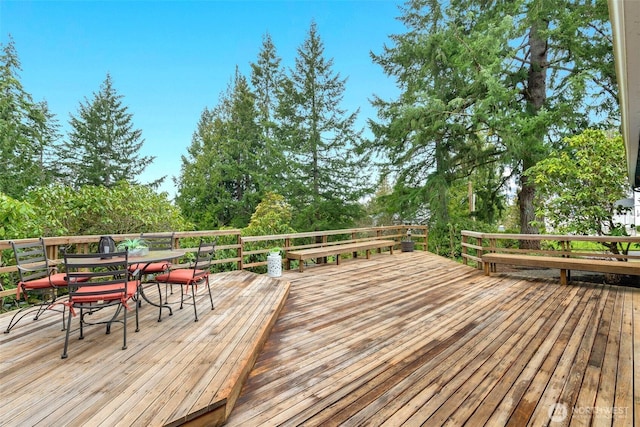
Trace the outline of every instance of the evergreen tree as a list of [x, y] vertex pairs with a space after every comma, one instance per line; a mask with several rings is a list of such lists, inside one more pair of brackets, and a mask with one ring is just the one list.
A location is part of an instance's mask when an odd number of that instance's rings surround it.
[[[520, 223], [521, 233], [536, 232], [533, 202], [535, 187], [524, 172], [546, 156], [550, 148], [561, 143], [561, 137], [584, 128], [591, 119], [606, 121], [615, 111], [614, 75], [610, 33], [606, 2], [602, 0], [548, 2], [540, 0], [460, 0], [444, 3], [434, 0], [412, 0], [407, 3], [402, 18], [408, 33], [392, 36], [395, 46], [385, 48], [382, 54], [372, 56], [388, 75], [396, 77], [402, 91], [399, 99], [391, 101], [375, 99], [382, 122], [374, 125], [375, 145], [366, 148], [388, 155], [388, 165], [398, 176], [397, 194], [416, 205], [428, 205], [432, 214], [443, 223], [448, 221], [446, 189], [455, 180], [466, 178], [477, 169], [489, 167], [494, 170], [479, 173], [497, 186], [506, 183], [494, 173], [509, 169], [519, 184]], [[500, 200], [495, 189], [490, 189], [483, 204], [488, 211], [482, 215], [491, 220]]]
[[154, 160], [154, 156], [141, 156], [139, 152], [144, 142], [141, 130], [133, 128], [132, 115], [122, 101], [123, 96], [118, 94], [113, 86], [111, 77], [108, 73], [98, 92], [91, 101], [85, 98], [85, 103], [81, 102], [77, 116], [71, 115], [70, 124], [72, 128], [68, 135], [68, 140], [62, 143], [59, 152], [62, 173], [59, 180], [77, 188], [86, 185], [113, 187], [121, 180], [137, 185], [136, 177]]
[[186, 217], [200, 228], [218, 228], [224, 226], [245, 227], [261, 198], [265, 179], [260, 161], [264, 156], [264, 147], [258, 122], [259, 118], [254, 96], [245, 77], [237, 71], [233, 83], [222, 96], [218, 106], [214, 110], [205, 109], [202, 114], [188, 151], [189, 157], [183, 156], [180, 177], [176, 182], [179, 186], [176, 201], [183, 211]]
[[281, 66], [281, 59], [277, 54], [276, 48], [272, 41], [271, 36], [267, 33], [263, 38], [263, 43], [256, 62], [251, 64], [251, 82], [256, 99], [256, 107], [259, 113], [259, 119], [265, 139], [272, 139], [274, 135], [274, 129], [276, 125], [274, 121], [275, 112], [277, 108], [278, 96], [281, 84], [284, 78], [284, 72]]
[[279, 104], [278, 117], [280, 121], [280, 137], [286, 147], [287, 162], [290, 168], [287, 172], [285, 194], [294, 209], [293, 227], [299, 231], [350, 227], [363, 213], [359, 200], [366, 190], [362, 173], [362, 164], [353, 149], [361, 140], [361, 131], [353, 130], [358, 111], [350, 114], [340, 107], [347, 81], [332, 71], [333, 60], [324, 59], [324, 46], [318, 34], [317, 27], [313, 21], [306, 39], [298, 50], [298, 56], [295, 61], [295, 69], [290, 71], [290, 78], [283, 82], [283, 90]]
[[7, 45], [1, 46], [0, 59], [0, 162], [2, 169], [0, 176], [0, 193], [4, 193], [16, 199], [22, 200], [28, 190], [47, 184], [52, 178], [51, 160], [49, 156], [49, 151], [54, 143], [59, 138], [58, 123], [45, 102], [36, 103], [22, 85], [18, 74], [21, 70], [20, 63], [13, 40], [10, 39]]
[[281, 65], [281, 59], [277, 54], [276, 48], [272, 41], [271, 36], [267, 33], [263, 38], [262, 46], [255, 63], [251, 63], [251, 82], [255, 96], [262, 142], [264, 149], [265, 155], [258, 159], [260, 168], [268, 179], [264, 183], [269, 190], [280, 192], [285, 184], [285, 178], [286, 161], [284, 157], [284, 149], [276, 135], [278, 124], [276, 120], [276, 113], [280, 96], [282, 84], [285, 78], [284, 71]]

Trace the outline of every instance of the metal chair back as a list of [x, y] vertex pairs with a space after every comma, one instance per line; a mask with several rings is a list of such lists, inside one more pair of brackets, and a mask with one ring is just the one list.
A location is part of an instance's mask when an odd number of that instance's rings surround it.
[[10, 242], [15, 256], [20, 282], [24, 283], [49, 276], [53, 270], [49, 263], [46, 253], [46, 247], [43, 239], [39, 237], [38, 241], [23, 243]]
[[103, 254], [64, 254], [65, 269], [68, 281], [69, 297], [71, 303], [77, 298], [83, 300], [93, 296], [98, 300], [105, 295], [112, 297], [118, 295], [118, 299], [125, 299], [126, 285], [129, 280], [128, 261], [128, 251]]
[[171, 233], [159, 234], [158, 233], [148, 234], [142, 233], [140, 237], [146, 244], [150, 251], [167, 250], [171, 250], [175, 248], [175, 233]]
[[[106, 324], [108, 334], [113, 322], [123, 323], [123, 349], [127, 348], [126, 342], [127, 302], [135, 297], [138, 291], [139, 281], [132, 277], [129, 270], [128, 251], [121, 252], [90, 254], [64, 254], [65, 268], [69, 293], [66, 305], [69, 307], [71, 314], [68, 318], [67, 330], [62, 358], [66, 358], [72, 318], [76, 310], [80, 310], [80, 339], [82, 339], [84, 325]], [[99, 311], [112, 306], [116, 307], [114, 313], [100, 318], [93, 314]], [[134, 301], [136, 312], [136, 330], [138, 330], [138, 304]], [[124, 311], [122, 320], [118, 320], [119, 314]], [[90, 319], [85, 319], [85, 315], [91, 315]]]

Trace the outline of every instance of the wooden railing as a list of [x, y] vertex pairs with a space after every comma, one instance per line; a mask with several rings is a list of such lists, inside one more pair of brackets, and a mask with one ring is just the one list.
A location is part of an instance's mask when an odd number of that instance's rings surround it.
[[286, 234], [262, 236], [242, 236], [243, 256], [246, 260], [240, 268], [248, 268], [266, 265], [266, 260], [256, 262], [255, 258], [261, 258], [267, 254], [272, 247], [280, 247], [284, 253], [289, 250], [302, 249], [365, 241], [384, 238], [396, 240], [398, 243], [407, 236], [407, 232], [411, 229], [411, 237], [417, 247], [426, 251], [428, 247], [428, 226], [412, 225], [392, 226], [346, 229]]
[[[593, 236], [571, 235], [527, 234], [486, 233], [463, 230], [461, 234], [462, 238], [462, 260], [464, 264], [472, 263], [478, 268], [482, 268], [482, 255], [486, 253], [516, 253], [538, 255], [548, 255], [564, 257], [594, 257], [625, 260], [640, 260], [640, 255], [631, 251], [640, 249], [640, 236]], [[540, 249], [525, 249], [519, 244], [524, 241], [540, 241]], [[603, 244], [605, 243], [616, 243], [624, 247], [617, 253], [610, 252]], [[586, 248], [582, 245], [576, 245], [577, 242], [591, 242], [601, 244], [593, 248]], [[630, 249], [628, 255], [624, 249]]]
[[[428, 231], [427, 226], [411, 225], [391, 226], [347, 229], [262, 236], [242, 236], [239, 229], [175, 232], [175, 247], [190, 251], [196, 251], [199, 240], [203, 238], [217, 241], [215, 265], [222, 271], [237, 269], [254, 269], [267, 265], [266, 256], [272, 247], [279, 247], [284, 251], [288, 250], [361, 241], [378, 238], [393, 239], [399, 242], [407, 236], [407, 231], [411, 229], [411, 236], [417, 248], [427, 251], [428, 243]], [[101, 235], [91, 235], [87, 236], [73, 236], [49, 237], [44, 239], [48, 257], [54, 265], [62, 262], [61, 253], [63, 249], [78, 253], [87, 253], [96, 252]], [[0, 240], [0, 277], [4, 277], [5, 282], [0, 284], [6, 288], [0, 291], [0, 297], [15, 296], [15, 289], [6, 289], [14, 287], [17, 274], [6, 275], [1, 273], [16, 273], [17, 269], [9, 240]], [[131, 234], [111, 235], [117, 243], [126, 239], [137, 238], [140, 234]], [[16, 240], [16, 242], [26, 242], [38, 240], [34, 238]], [[9, 283], [7, 277], [10, 277], [13, 283]]]

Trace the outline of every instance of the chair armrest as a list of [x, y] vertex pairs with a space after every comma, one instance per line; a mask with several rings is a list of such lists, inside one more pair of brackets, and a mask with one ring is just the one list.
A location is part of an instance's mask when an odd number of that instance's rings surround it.
[[[18, 269], [25, 272], [32, 272], [40, 270], [41, 269], [34, 269], [22, 266], [16, 265], [17, 269]], [[49, 271], [48, 274], [49, 276], [53, 274], [58, 272], [57, 267], [55, 266], [50, 266], [48, 267]]]

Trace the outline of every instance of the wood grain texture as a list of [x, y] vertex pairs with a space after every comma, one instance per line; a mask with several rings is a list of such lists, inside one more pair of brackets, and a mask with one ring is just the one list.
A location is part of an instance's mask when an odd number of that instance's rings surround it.
[[[190, 306], [156, 323], [157, 309], [142, 305], [141, 332], [128, 334], [129, 349], [121, 351], [119, 332], [104, 336], [104, 329], [90, 328], [84, 341], [72, 341], [69, 360], [59, 359], [63, 342], [59, 314], [48, 314], [37, 322], [25, 321], [9, 334], [0, 336], [0, 424], [11, 426], [35, 425], [104, 426], [218, 425], [226, 421], [228, 426], [443, 425], [539, 426], [544, 425], [639, 425], [640, 406], [640, 289], [574, 281], [567, 286], [559, 286], [557, 277], [537, 279], [514, 274], [486, 276], [481, 271], [423, 251], [372, 255], [370, 259], [344, 259], [341, 265], [310, 266], [304, 273], [286, 271], [280, 280], [243, 272], [212, 275], [216, 310], [203, 312], [200, 322], [194, 323]], [[568, 410], [562, 424], [551, 422], [549, 412], [558, 404]], [[0, 326], [9, 320], [5, 314], [0, 316]], [[133, 315], [128, 326], [133, 330]]]
[[[579, 282], [560, 287], [557, 279], [534, 279], [504, 275], [487, 277], [480, 271], [425, 252], [414, 252], [343, 261], [341, 265], [310, 267], [303, 273], [288, 270], [283, 277], [291, 283], [291, 292], [281, 314], [240, 395], [226, 426], [426, 425], [555, 426], [548, 413], [558, 403], [568, 408], [565, 424], [584, 425], [586, 412], [592, 411], [586, 424], [638, 425], [638, 366], [640, 289]], [[616, 408], [616, 415], [593, 414], [597, 404], [602, 412]]]
[[[106, 336], [102, 327], [88, 327], [84, 341], [78, 341], [76, 332], [72, 333], [68, 360], [60, 360], [64, 336], [60, 328], [60, 313], [47, 314], [37, 321], [25, 320], [9, 334], [0, 334], [0, 376], [2, 383], [0, 390], [0, 424], [8, 426], [42, 425], [91, 426], [139, 425], [152, 426], [192, 424], [197, 425], [219, 425], [224, 422], [288, 295], [289, 282], [243, 271], [210, 275], [215, 310], [211, 311], [205, 286], [199, 286], [197, 298], [201, 316], [199, 322], [194, 322], [192, 308], [187, 306], [180, 311], [175, 304], [173, 316], [164, 315], [161, 323], [157, 321], [157, 309], [144, 303], [140, 309], [141, 332], [134, 333], [134, 311], [129, 312], [127, 350], [121, 350], [121, 325], [114, 325], [112, 334]], [[5, 312], [0, 318], [0, 325], [9, 321]], [[146, 293], [152, 298], [158, 292], [151, 288]], [[169, 299], [180, 300], [178, 291]]]

